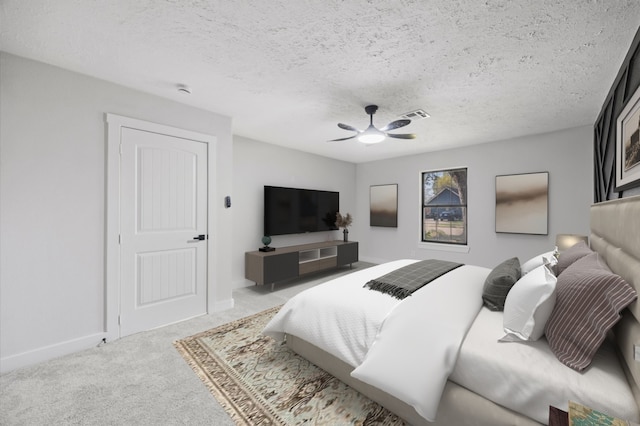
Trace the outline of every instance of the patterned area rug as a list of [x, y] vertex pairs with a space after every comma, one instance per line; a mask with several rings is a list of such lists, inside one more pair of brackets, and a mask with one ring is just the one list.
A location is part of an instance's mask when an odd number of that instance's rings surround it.
[[400, 425], [405, 424], [398, 417], [290, 350], [287, 346], [261, 334], [262, 329], [280, 308], [276, 307], [175, 342], [174, 345], [215, 397], [238, 425]]

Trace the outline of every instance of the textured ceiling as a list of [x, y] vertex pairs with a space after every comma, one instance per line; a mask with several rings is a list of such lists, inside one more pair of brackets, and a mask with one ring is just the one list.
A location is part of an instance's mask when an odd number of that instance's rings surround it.
[[[593, 124], [640, 23], [640, 0], [484, 0], [360, 0], [338, 1], [316, 0], [247, 0], [225, 1], [199, 0], [1, 0], [0, 5], [0, 49], [233, 117], [233, 134], [357, 163]], [[380, 107], [373, 121], [379, 127], [418, 107], [428, 112], [432, 118], [415, 121], [394, 133], [417, 133], [416, 140], [389, 140], [374, 146], [365, 146], [354, 140], [330, 143], [325, 141], [351, 135], [335, 125], [340, 122], [364, 129], [369, 122], [363, 106], [374, 102]], [[176, 88], [181, 82], [192, 87], [192, 95], [180, 94]]]

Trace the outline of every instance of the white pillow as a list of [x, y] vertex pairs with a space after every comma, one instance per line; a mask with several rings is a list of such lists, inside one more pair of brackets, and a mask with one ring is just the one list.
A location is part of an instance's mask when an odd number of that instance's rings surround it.
[[547, 265], [541, 265], [519, 279], [510, 290], [505, 301], [503, 319], [503, 327], [506, 334], [500, 341], [536, 341], [544, 334], [545, 325], [551, 314], [556, 302], [556, 286], [557, 278], [549, 269]]
[[522, 276], [523, 276], [542, 265], [547, 264], [553, 266], [557, 263], [557, 259], [554, 255], [555, 251], [554, 250], [538, 255], [530, 259], [521, 265], [521, 272]]

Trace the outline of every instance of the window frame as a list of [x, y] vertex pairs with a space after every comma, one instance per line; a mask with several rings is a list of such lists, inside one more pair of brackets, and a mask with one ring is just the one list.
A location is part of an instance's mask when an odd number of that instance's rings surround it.
[[[419, 227], [420, 236], [419, 241], [419, 247], [438, 250], [460, 252], [469, 252], [468, 239], [469, 238], [468, 215], [469, 211], [468, 206], [468, 196], [469, 168], [466, 166], [453, 167], [425, 170], [419, 172], [420, 186], [420, 211], [419, 218], [420, 222]], [[437, 205], [438, 208], [463, 208], [462, 220], [464, 240], [459, 242], [452, 240], [431, 240], [425, 238], [426, 204], [427, 199], [425, 196], [425, 174], [436, 173], [447, 173], [461, 170], [465, 170], [466, 190], [464, 203], [457, 204]], [[451, 221], [448, 222], [451, 230]]]

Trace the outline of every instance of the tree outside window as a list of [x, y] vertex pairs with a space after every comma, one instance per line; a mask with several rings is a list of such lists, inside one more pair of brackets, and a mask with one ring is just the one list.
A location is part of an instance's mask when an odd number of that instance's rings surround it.
[[422, 242], [428, 242], [467, 245], [467, 168], [462, 168], [421, 172], [422, 189]]

